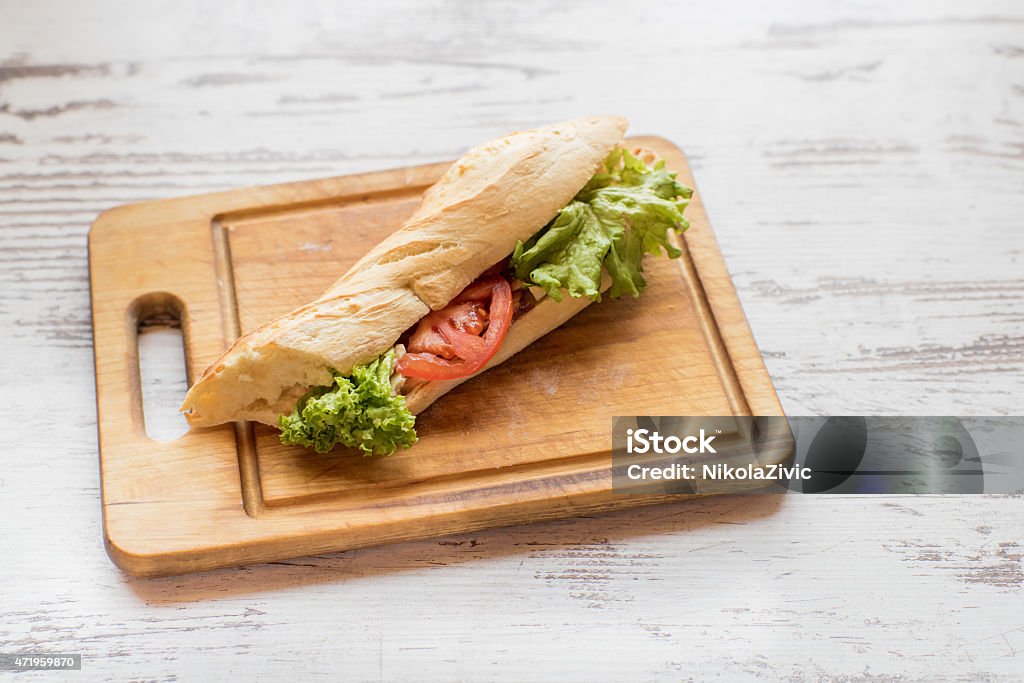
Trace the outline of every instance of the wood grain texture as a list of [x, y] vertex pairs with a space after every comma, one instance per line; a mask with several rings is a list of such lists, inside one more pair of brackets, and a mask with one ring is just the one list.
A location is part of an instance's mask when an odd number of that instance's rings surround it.
[[100, 546], [99, 486], [85, 234], [97, 212], [130, 201], [376, 170], [452, 158], [472, 143], [515, 129], [592, 112], [625, 113], [635, 134], [658, 132], [687, 150], [741, 301], [787, 413], [1019, 414], [1024, 408], [1024, 234], [1019, 228], [1024, 209], [1024, 13], [1014, 0], [721, 3], [458, 2], [294, 3], [276, 10], [252, 3], [3, 3], [0, 32], [0, 385], [9, 395], [8, 421], [34, 427], [0, 432], [0, 535], [6, 551], [0, 570], [0, 638], [4, 650], [83, 651], [89, 680], [207, 680], [214, 669], [256, 679], [357, 680], [559, 679], [1018, 680], [1024, 640], [1020, 499], [982, 497], [718, 499], [486, 532], [175, 579], [129, 580], [111, 566]]
[[[117, 565], [136, 576], [159, 576], [286, 558], [660, 502], [666, 497], [612, 495], [610, 428], [615, 415], [781, 415], [781, 408], [726, 272], [699, 197], [690, 202], [684, 254], [678, 260], [650, 259], [645, 272], [650, 286], [641, 301], [624, 299], [593, 306], [493, 370], [456, 389], [417, 421], [420, 442], [388, 458], [367, 458], [353, 449], [337, 449], [327, 456], [280, 444], [276, 430], [253, 424], [193, 430], [174, 441], [154, 441], [146, 435], [138, 348], [140, 321], [168, 313], [181, 321], [187, 373], [193, 382], [234, 338], [320, 296], [324, 280], [335, 278], [402, 225], [417, 205], [417, 197], [449, 167], [438, 164], [120, 206], [106, 211], [92, 224], [89, 246], [105, 544]], [[682, 152], [662, 138], [628, 138], [628, 144], [654, 150], [688, 187], [695, 184]], [[792, 440], [764, 458], [765, 465], [792, 456]], [[745, 481], [733, 491], [755, 488]]]

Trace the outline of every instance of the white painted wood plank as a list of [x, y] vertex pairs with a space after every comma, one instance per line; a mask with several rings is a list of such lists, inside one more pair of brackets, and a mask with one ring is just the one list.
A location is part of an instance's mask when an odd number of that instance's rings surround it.
[[490, 680], [697, 679], [1018, 679], [1024, 648], [1020, 499], [982, 497], [718, 499], [158, 581], [129, 580], [109, 564], [101, 547], [85, 233], [98, 211], [128, 201], [391, 167], [452, 157], [471, 144], [504, 131], [591, 112], [626, 113], [637, 133], [660, 133], [688, 151], [729, 267], [785, 407], [791, 413], [1019, 414], [1024, 407], [1024, 231], [1024, 12], [1012, 0], [814, 3], [411, 2], [334, 4], [306, 0], [269, 8], [263, 3], [5, 3], [0, 28], [0, 384], [9, 398], [0, 472], [0, 645], [3, 651], [85, 652], [89, 680], [207, 680], [216, 669], [238, 678]]

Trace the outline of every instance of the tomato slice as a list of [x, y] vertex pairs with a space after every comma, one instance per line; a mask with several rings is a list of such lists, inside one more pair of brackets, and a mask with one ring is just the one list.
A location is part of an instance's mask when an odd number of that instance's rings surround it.
[[449, 305], [460, 303], [476, 301], [484, 301], [491, 297], [494, 284], [494, 278], [487, 278], [483, 279], [478, 279], [466, 287]]
[[511, 324], [513, 309], [511, 288], [507, 280], [499, 275], [486, 275], [468, 286], [448, 307], [468, 300], [481, 301], [489, 297], [488, 327], [481, 337], [457, 328], [450, 318], [436, 329], [452, 346], [459, 358], [448, 360], [432, 353], [412, 352], [403, 355], [397, 364], [397, 370], [404, 376], [432, 380], [444, 380], [459, 379], [478, 372], [494, 357], [504, 340]]
[[458, 357], [464, 359], [476, 357], [487, 352], [487, 341], [483, 338], [457, 329], [449, 320], [444, 327], [439, 330], [442, 335], [451, 345]]

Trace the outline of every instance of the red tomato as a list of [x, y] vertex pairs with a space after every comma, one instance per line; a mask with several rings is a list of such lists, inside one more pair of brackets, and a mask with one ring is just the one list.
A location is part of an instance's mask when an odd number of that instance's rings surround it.
[[[492, 289], [488, 288], [486, 297], [481, 301], [472, 301], [463, 303], [453, 302], [442, 310], [431, 312], [418, 323], [407, 343], [408, 350], [433, 354], [448, 359], [453, 359], [459, 356], [450, 338], [456, 332], [461, 332], [481, 343], [480, 336], [486, 328], [489, 318], [486, 305]], [[460, 338], [456, 343], [462, 342]]]
[[[479, 371], [497, 353], [510, 327], [513, 310], [511, 289], [508, 281], [499, 275], [485, 275], [471, 284], [444, 309], [430, 314], [421, 321], [410, 340], [410, 351], [397, 362], [397, 369], [404, 376], [432, 380], [447, 380], [463, 378]], [[472, 333], [476, 326], [463, 319], [472, 308], [465, 305], [469, 301], [485, 301], [488, 297], [491, 301], [487, 312], [488, 326], [482, 337]], [[421, 349], [419, 340], [433, 339], [436, 343], [436, 335], [440, 335], [454, 352], [455, 358], [449, 359]]]

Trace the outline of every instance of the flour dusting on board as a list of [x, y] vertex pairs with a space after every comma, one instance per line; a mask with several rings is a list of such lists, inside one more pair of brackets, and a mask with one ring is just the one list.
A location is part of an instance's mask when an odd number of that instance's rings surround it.
[[585, 380], [579, 385], [583, 390], [577, 398], [577, 404], [585, 406], [591, 396], [607, 392], [614, 392], [619, 389], [632, 372], [632, 366], [626, 360], [605, 365], [600, 375], [595, 374], [587, 375]]
[[559, 365], [553, 364], [542, 369], [538, 368], [531, 369], [528, 376], [528, 381], [530, 385], [535, 387], [544, 394], [550, 396], [554, 396], [558, 391], [561, 380], [561, 369]]

